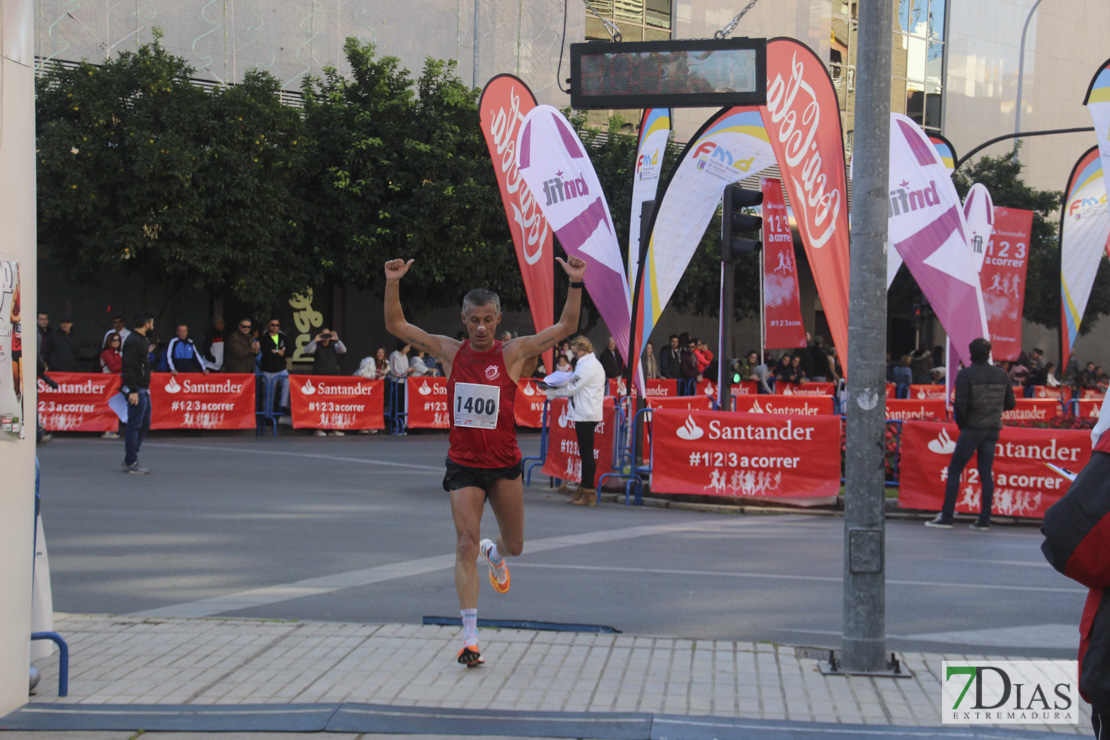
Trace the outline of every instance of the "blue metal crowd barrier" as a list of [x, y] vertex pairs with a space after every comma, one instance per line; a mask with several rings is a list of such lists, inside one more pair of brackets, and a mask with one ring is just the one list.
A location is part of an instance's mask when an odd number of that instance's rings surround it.
[[256, 377], [256, 437], [264, 434], [267, 421], [272, 425], [272, 436], [276, 436], [278, 419], [281, 413], [280, 404], [283, 389], [288, 382], [288, 377], [271, 378], [259, 373]]
[[545, 462], [548, 449], [549, 439], [549, 432], [547, 422], [550, 400], [545, 398], [541, 415], [540, 450], [538, 456], [530, 456], [522, 458], [522, 464], [524, 472], [524, 485], [529, 487], [531, 473], [532, 469], [538, 466], [542, 467]]
[[407, 434], [407, 413], [403, 401], [406, 379], [396, 380], [386, 378], [390, 392], [389, 408], [385, 413], [389, 434], [401, 436]]

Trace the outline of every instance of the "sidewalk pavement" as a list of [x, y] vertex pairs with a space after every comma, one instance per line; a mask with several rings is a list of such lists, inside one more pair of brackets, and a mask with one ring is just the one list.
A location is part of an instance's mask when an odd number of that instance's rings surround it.
[[124, 740], [145, 729], [144, 740], [161, 737], [294, 738], [291, 732], [328, 733], [325, 738], [449, 736], [640, 738], [928, 738], [935, 737], [1046, 738], [1051, 733], [1090, 735], [1089, 707], [1083, 703], [1081, 725], [998, 728], [940, 726], [940, 662], [1003, 656], [906, 653], [898, 656], [909, 678], [823, 676], [816, 651], [763, 642], [710, 641], [614, 634], [482, 628], [483, 667], [467, 670], [453, 660], [459, 644], [456, 627], [398, 624], [352, 624], [220, 618], [156, 619], [127, 616], [58, 614], [54, 626], [70, 647], [69, 696], [58, 698], [58, 655], [38, 663], [43, 678], [29, 704], [0, 720], [0, 740], [65, 737], [75, 740]]

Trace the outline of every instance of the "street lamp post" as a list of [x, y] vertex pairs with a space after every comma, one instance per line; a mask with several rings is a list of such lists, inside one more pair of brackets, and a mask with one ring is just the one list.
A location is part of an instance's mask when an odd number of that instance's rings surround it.
[[[1021, 37], [1019, 52], [1019, 62], [1016, 105], [1015, 116], [1015, 136], [1020, 133], [1020, 122], [1022, 107], [1022, 96], [1024, 65], [1024, 56], [1026, 37], [1029, 25], [1034, 13], [1042, 0], [1036, 0], [1029, 12], [1025, 21]], [[1020, 139], [1015, 138], [1013, 155], [1015, 159], [1017, 158]]]

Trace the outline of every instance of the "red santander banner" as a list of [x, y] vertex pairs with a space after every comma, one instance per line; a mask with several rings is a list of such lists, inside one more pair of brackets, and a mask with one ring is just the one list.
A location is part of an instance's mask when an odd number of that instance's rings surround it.
[[[541, 473], [566, 481], [580, 482], [582, 473], [580, 456], [573, 422], [567, 418], [567, 398], [556, 398], [551, 401], [549, 408], [549, 441], [548, 452]], [[614, 419], [614, 398], [608, 395], [603, 402], [603, 420], [595, 426], [594, 448], [593, 453], [596, 464], [594, 488], [602, 475], [611, 472], [614, 437], [613, 425]]]
[[1032, 398], [1053, 398], [1059, 400], [1065, 400], [1071, 397], [1064, 386], [1053, 387], [1043, 386], [1032, 386]]
[[1090, 399], [1081, 399], [1073, 402], [1074, 413], [1076, 417], [1086, 419], [1092, 419], [1097, 421], [1100, 417], [1100, 412], [1103, 401]]
[[801, 498], [834, 496], [839, 492], [841, 424], [838, 416], [794, 416], [703, 411], [660, 410], [653, 412], [653, 438], [654, 450], [652, 490], [664, 493], [770, 498], [780, 497]]
[[[553, 292], [553, 273], [554, 267], [553, 234], [544, 215], [516, 166], [515, 141], [524, 118], [536, 105], [535, 97], [523, 81], [509, 73], [494, 76], [486, 85], [479, 101], [480, 125], [491, 156], [531, 311], [534, 326], [537, 331], [550, 327], [554, 321]], [[545, 367], [553, 368], [553, 352], [549, 349], [542, 354]]]
[[293, 428], [345, 430], [384, 429], [384, 380], [370, 380], [356, 376], [330, 376], [290, 375], [290, 399]]
[[1032, 399], [1018, 398], [1014, 409], [1003, 412], [1002, 419], [1004, 424], [1039, 422], [1043, 422], [1063, 414], [1063, 408], [1058, 400], [1050, 399]]
[[256, 401], [255, 378], [254, 374], [222, 374], [182, 373], [175, 376], [169, 373], [153, 373], [151, 377], [151, 429], [189, 429], [222, 430], [251, 429], [256, 426], [255, 411]]
[[775, 38], [767, 42], [767, 99], [760, 111], [796, 216], [799, 231], [835, 345], [844, 357], [848, 346], [849, 236], [846, 172], [838, 98], [825, 64], [810, 48], [795, 39]]
[[[994, 492], [991, 511], [996, 515], [1035, 518], [1043, 518], [1044, 512], [1066, 492], [1070, 482], [1047, 468], [1046, 462], [1077, 472], [1088, 462], [1090, 454], [1090, 432], [1085, 430], [1035, 429], [1005, 426], [1001, 431], [993, 466]], [[899, 506], [903, 508], [939, 511], [943, 503], [948, 467], [960, 431], [955, 425], [912, 421], [903, 425], [901, 442]], [[981, 501], [981, 487], [974, 455], [962, 474], [956, 510], [963, 513], [978, 513]]]
[[765, 395], [763, 396], [744, 396], [735, 398], [733, 410], [737, 412], [783, 414], [808, 416], [821, 415], [830, 415], [834, 413], [834, 405], [832, 396], [775, 396]]
[[436, 429], [450, 429], [447, 395], [447, 377], [408, 377], [405, 400], [408, 413], [406, 427], [411, 428]]
[[[678, 379], [645, 379], [645, 397], [672, 396], [678, 395]], [[608, 380], [608, 395], [618, 395], [622, 396], [627, 395], [624, 377]], [[632, 395], [636, 394], [635, 387]]]
[[793, 242], [787, 213], [783, 197], [781, 180], [763, 177], [760, 184], [763, 195], [762, 209], [763, 227], [763, 267], [765, 346], [769, 348], [797, 348], [806, 347], [805, 330], [801, 315], [799, 290]]
[[995, 360], [1016, 361], [1021, 353], [1023, 311], [1030, 238], [1034, 212], [1026, 210], [994, 207], [994, 229], [980, 273], [980, 279], [992, 345], [992, 353]]
[[[711, 410], [715, 399], [702, 395], [687, 396], [657, 397], [647, 399], [647, 406], [653, 409], [664, 408], [668, 409]], [[644, 417], [646, 422], [643, 427], [642, 454], [645, 461], [649, 461], [651, 451], [650, 440], [652, 427], [651, 422], [651, 414], [645, 414]]]
[[116, 374], [52, 372], [48, 375], [59, 385], [57, 389], [50, 388], [42, 380], [38, 380], [38, 418], [46, 431], [103, 432], [117, 430], [119, 421], [117, 416], [108, 406], [108, 400], [120, 390], [120, 376]]
[[775, 390], [776, 395], [783, 395], [788, 396], [792, 395], [813, 396], [831, 396], [835, 394], [835, 384], [830, 382], [807, 382], [803, 384], [785, 383], [776, 383]]
[[943, 399], [899, 399], [887, 398], [886, 403], [886, 420], [947, 420], [948, 415], [946, 405]]
[[946, 386], [942, 384], [938, 385], [926, 384], [910, 384], [907, 398], [916, 400], [935, 399], [945, 400]]
[[520, 379], [518, 383], [518, 387], [515, 399], [514, 410], [515, 421], [518, 426], [530, 428], [541, 428], [543, 407], [546, 399], [546, 392], [538, 386], [536, 380], [530, 379]]

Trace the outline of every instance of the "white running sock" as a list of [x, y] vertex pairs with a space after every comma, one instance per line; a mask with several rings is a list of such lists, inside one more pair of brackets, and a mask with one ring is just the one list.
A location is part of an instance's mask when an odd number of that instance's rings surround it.
[[498, 552], [495, 542], [491, 544], [488, 553], [488, 557], [495, 567], [500, 567], [504, 559]]
[[464, 647], [468, 646], [472, 647], [478, 645], [477, 613], [477, 609], [464, 609], [460, 611], [462, 620]]

